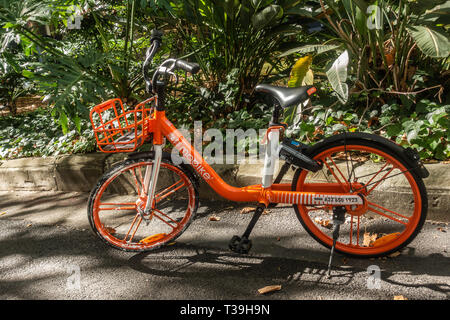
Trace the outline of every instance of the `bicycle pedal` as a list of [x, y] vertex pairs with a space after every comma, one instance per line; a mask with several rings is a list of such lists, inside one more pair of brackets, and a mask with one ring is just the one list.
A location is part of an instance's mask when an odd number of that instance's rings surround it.
[[242, 238], [238, 236], [234, 235], [236, 236], [233, 236], [229, 243], [229, 249], [234, 252], [236, 253], [243, 254], [247, 254], [250, 250], [252, 246], [252, 241], [247, 238]]

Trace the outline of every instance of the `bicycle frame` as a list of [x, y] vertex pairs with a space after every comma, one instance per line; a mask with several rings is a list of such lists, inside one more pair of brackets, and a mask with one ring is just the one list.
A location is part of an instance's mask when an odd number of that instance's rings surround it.
[[[260, 185], [253, 185], [242, 187], [234, 187], [226, 183], [184, 137], [172, 123], [167, 118], [164, 111], [155, 110], [148, 127], [153, 136], [153, 142], [155, 149], [155, 156], [153, 169], [151, 175], [150, 182], [146, 209], [150, 210], [157, 179], [161, 157], [162, 146], [166, 137], [182, 156], [217, 194], [231, 201], [246, 202], [256, 202], [265, 204], [266, 206], [270, 203], [280, 203], [310, 205], [343, 206], [348, 205], [362, 205], [365, 201], [359, 194], [350, 194], [349, 189], [356, 190], [361, 189], [361, 185], [353, 183], [351, 187], [349, 184], [330, 183], [328, 184], [316, 184], [312, 183], [306, 184], [302, 191], [290, 191], [291, 184], [272, 184], [272, 181], [267, 181], [267, 177], [273, 178], [273, 165], [272, 172], [267, 172], [271, 167], [267, 165], [273, 160], [273, 156], [266, 154], [265, 159], [265, 181]], [[270, 143], [271, 135], [267, 134], [268, 143]]]

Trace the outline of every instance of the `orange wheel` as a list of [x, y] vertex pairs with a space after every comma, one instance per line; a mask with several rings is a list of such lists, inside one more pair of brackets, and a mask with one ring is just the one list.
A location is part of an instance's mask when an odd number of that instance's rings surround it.
[[[402, 155], [398, 154], [398, 148], [394, 148], [391, 143], [382, 143], [350, 136], [345, 140], [332, 138], [330, 142], [325, 141], [311, 148], [309, 156], [324, 163], [322, 170], [316, 173], [312, 173], [305, 170], [298, 170], [295, 175], [292, 186], [293, 190], [301, 190], [306, 187], [308, 183], [319, 183], [339, 185], [339, 192], [362, 195], [365, 201], [364, 205], [358, 206], [346, 206], [346, 218], [345, 223], [341, 225], [339, 238], [336, 245], [336, 251], [352, 256], [363, 257], [374, 257], [386, 255], [399, 250], [411, 242], [421, 229], [426, 217], [427, 207], [427, 195], [422, 179], [410, 170]], [[298, 217], [304, 228], [319, 242], [328, 248], [332, 247], [332, 208], [320, 206], [293, 205]]]
[[91, 194], [88, 206], [88, 217], [92, 228], [97, 235], [104, 241], [115, 248], [127, 251], [148, 251], [174, 241], [187, 228], [195, 214], [198, 204], [198, 195], [196, 185], [190, 172], [173, 164], [167, 159], [163, 159], [161, 163], [154, 203], [151, 210], [145, 214], [143, 210], [146, 202], [144, 178], [146, 170], [151, 170], [153, 163], [150, 159], [127, 160], [105, 173]]

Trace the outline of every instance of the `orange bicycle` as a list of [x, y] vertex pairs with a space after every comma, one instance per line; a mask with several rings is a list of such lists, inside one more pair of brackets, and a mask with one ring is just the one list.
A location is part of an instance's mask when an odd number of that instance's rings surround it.
[[[415, 238], [425, 221], [427, 210], [427, 195], [423, 180], [428, 174], [414, 150], [404, 148], [382, 137], [365, 133], [346, 133], [333, 136], [311, 146], [286, 138], [279, 144], [278, 136], [287, 126], [279, 121], [281, 109], [306, 101], [315, 91], [315, 87], [285, 88], [263, 84], [256, 87], [256, 91], [272, 96], [275, 101], [272, 118], [265, 139], [266, 146], [262, 184], [240, 187], [230, 186], [220, 177], [165, 116], [165, 86], [177, 68], [194, 74], [200, 70], [199, 65], [176, 59], [168, 59], [158, 67], [151, 80], [147, 75], [148, 66], [161, 44], [161, 32], [152, 31], [152, 46], [148, 49], [143, 71], [149, 93], [153, 92], [154, 96], [136, 106], [134, 110], [126, 111], [120, 99], [113, 99], [94, 107], [91, 112], [91, 119], [100, 150], [106, 152], [132, 152], [128, 157], [103, 175], [91, 193], [88, 206], [88, 215], [91, 227], [103, 241], [117, 249], [136, 252], [151, 250], [172, 242], [185, 231], [193, 219], [199, 203], [198, 182], [201, 177], [217, 193], [228, 200], [257, 203], [257, 207], [244, 235], [231, 238], [229, 246], [234, 252], [247, 253], [251, 246], [249, 236], [254, 226], [266, 207], [277, 203], [292, 204], [300, 222], [309, 234], [321, 244], [331, 249], [330, 262], [333, 251], [357, 257], [374, 257], [390, 254], [404, 247]], [[279, 157], [296, 170], [292, 183], [274, 183], [273, 163]], [[162, 152], [167, 139], [179, 152], [174, 160], [174, 153]], [[152, 142], [153, 150], [148, 152], [133, 152], [146, 141]], [[392, 188], [397, 189], [396, 197], [386, 196]]]

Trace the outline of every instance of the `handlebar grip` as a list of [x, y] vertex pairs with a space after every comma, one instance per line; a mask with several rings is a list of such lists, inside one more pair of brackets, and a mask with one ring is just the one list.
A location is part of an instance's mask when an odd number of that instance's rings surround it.
[[175, 65], [176, 67], [184, 70], [192, 74], [195, 74], [199, 72], [200, 70], [200, 66], [196, 63], [186, 62], [188, 61], [182, 60], [177, 60]]

